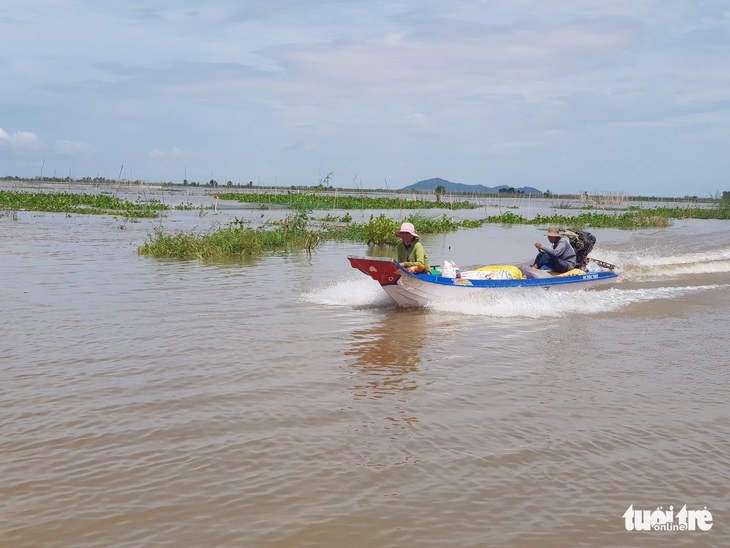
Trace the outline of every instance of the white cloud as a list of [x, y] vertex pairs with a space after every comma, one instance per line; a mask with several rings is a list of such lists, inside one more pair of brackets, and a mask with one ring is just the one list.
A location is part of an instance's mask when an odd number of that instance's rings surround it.
[[9, 134], [0, 127], [0, 146], [15, 152], [33, 151], [42, 148], [42, 140], [34, 133], [26, 131], [17, 131], [12, 134]]
[[446, 31], [426, 36], [402, 32], [385, 34], [361, 40], [343, 41], [304, 47], [298, 45], [281, 54], [305, 74], [342, 86], [366, 86], [371, 93], [392, 96], [481, 93], [497, 88], [519, 90], [531, 81], [553, 78], [609, 64], [608, 56], [629, 50], [640, 40], [641, 32], [635, 21], [623, 20], [608, 26], [601, 22], [587, 22], [580, 24], [568, 24], [545, 29], [477, 29]]
[[[38, 135], [55, 135], [60, 128], [75, 137], [44, 151], [48, 167], [97, 174], [122, 161], [146, 179], [168, 180], [184, 169], [208, 177], [212, 168], [233, 178], [280, 185], [315, 179], [322, 170], [336, 172], [335, 184], [350, 184], [350, 173], [366, 174], [361, 184], [379, 186], [386, 177], [392, 189], [434, 175], [466, 182], [490, 183], [490, 179], [507, 180], [517, 173], [525, 185], [540, 180], [557, 192], [585, 189], [585, 173], [605, 173], [604, 179], [628, 181], [641, 193], [652, 194], [649, 184], [665, 190], [682, 170], [693, 169], [692, 158], [702, 158], [708, 186], [723, 178], [729, 162], [720, 154], [730, 128], [730, 22], [726, 0], [611, 0], [486, 0], [466, 2], [435, 0], [273, 0], [257, 3], [226, 0], [162, 2], [127, 0], [123, 2], [8, 0], [1, 7], [0, 36], [16, 46], [11, 54], [0, 48], [3, 82], [0, 98], [3, 127], [32, 127], [36, 132], [0, 133], [4, 169], [30, 175], [35, 167], [21, 153], [45, 148]], [[639, 160], [657, 168], [650, 178], [630, 168]], [[557, 171], [551, 162], [568, 154], [581, 162], [567, 162]], [[678, 165], [662, 171], [670, 155]], [[606, 151], [614, 154], [607, 170]]]

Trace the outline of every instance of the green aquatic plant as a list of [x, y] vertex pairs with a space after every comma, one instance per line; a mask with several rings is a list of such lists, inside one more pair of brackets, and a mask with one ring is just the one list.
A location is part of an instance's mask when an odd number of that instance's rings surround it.
[[490, 216], [485, 219], [485, 223], [508, 224], [529, 224], [529, 220], [521, 216], [511, 212], [506, 212], [496, 216]]
[[213, 260], [253, 256], [266, 252], [293, 250], [312, 251], [319, 243], [320, 239], [318, 234], [304, 230], [292, 230], [287, 227], [274, 228], [262, 227], [256, 229], [233, 223], [226, 227], [211, 230], [202, 234], [184, 231], [165, 232], [161, 227], [148, 235], [148, 241], [137, 247], [138, 254], [163, 258]]
[[[305, 207], [312, 210], [335, 209], [349, 210], [370, 209], [445, 209], [445, 204], [425, 199], [419, 200], [412, 200], [397, 198], [375, 197], [340, 196], [324, 194], [317, 192], [290, 191], [286, 194], [250, 193], [223, 193], [216, 195], [219, 199], [266, 205], [275, 205], [291, 207]], [[478, 205], [465, 201], [459, 201], [448, 204], [448, 209], [476, 209]]]
[[650, 228], [660, 228], [668, 226], [673, 215], [660, 213], [655, 210], [640, 210], [616, 214], [596, 213], [592, 212], [580, 214], [576, 216], [554, 215], [544, 216], [539, 214], [530, 219], [509, 212], [496, 216], [487, 217], [484, 222], [488, 223], [505, 224], [550, 225], [569, 226], [579, 229], [588, 227], [601, 228], [623, 228], [627, 229]]
[[[196, 258], [205, 260], [257, 255], [267, 252], [298, 250], [312, 251], [323, 240], [348, 240], [373, 245], [395, 245], [400, 240], [394, 235], [402, 221], [390, 218], [383, 214], [370, 216], [367, 223], [353, 223], [350, 216], [341, 218], [331, 215], [313, 222], [310, 209], [302, 203], [285, 220], [268, 222], [255, 229], [237, 220], [225, 228], [214, 230], [201, 234], [186, 232], [165, 233], [161, 228], [149, 235], [149, 241], [138, 248], [139, 254], [184, 259]], [[578, 230], [586, 228], [621, 228], [626, 229], [659, 228], [668, 226], [672, 218], [682, 217], [686, 210], [681, 208], [656, 208], [652, 209], [633, 209], [619, 213], [584, 212], [576, 216], [554, 215], [536, 215], [532, 220], [510, 212], [480, 220], [467, 220], [455, 221], [445, 214], [433, 218], [422, 212], [413, 213], [402, 220], [414, 223], [419, 235], [450, 232], [463, 228], [476, 228], [485, 223], [539, 225], [554, 225]], [[700, 218], [722, 218], [720, 209], [693, 210], [693, 214]]]
[[465, 219], [461, 221], [460, 221], [459, 225], [463, 228], [478, 228], [482, 226], [483, 225], [483, 221], [479, 220], [475, 220]]
[[455, 221], [445, 214], [440, 217], [429, 216], [419, 212], [407, 216], [406, 221], [414, 224], [419, 234], [443, 233], [455, 231], [462, 225]]
[[206, 209], [213, 210], [215, 206], [204, 206], [201, 204], [200, 206], [196, 206], [190, 202], [182, 203], [174, 206], [173, 209], [175, 210], [188, 211], [201, 209], [200, 210]]
[[297, 203], [291, 207], [292, 215], [288, 215], [285, 219], [284, 225], [286, 230], [290, 230], [294, 232], [302, 232], [306, 231], [311, 219], [312, 210], [308, 204], [304, 203]]
[[0, 191], [0, 209], [9, 209], [35, 211], [57, 212], [71, 214], [124, 214], [131, 217], [142, 218], [150, 218], [159, 216], [159, 212], [170, 208], [155, 200], [130, 202], [105, 194], [48, 193], [41, 193]]
[[[390, 218], [383, 214], [377, 216], [371, 215], [369, 221], [365, 223], [352, 223], [342, 227], [332, 226], [323, 237], [330, 239], [360, 241], [370, 245], [389, 244], [395, 245], [399, 240], [394, 233], [400, 228], [401, 222]], [[432, 217], [422, 213], [415, 213], [406, 217], [403, 221], [413, 223], [418, 233], [423, 234], [442, 233], [454, 231], [462, 227], [470, 227], [481, 226], [481, 221], [464, 221], [458, 222], [454, 221], [444, 214], [440, 217]]]
[[[148, 241], [137, 247], [139, 254], [163, 258], [217, 260], [259, 255], [268, 252], [301, 250], [312, 252], [323, 239], [360, 241], [369, 244], [395, 244], [400, 240], [394, 235], [400, 226], [400, 222], [389, 218], [383, 214], [371, 216], [367, 223], [348, 223], [330, 226], [323, 230], [312, 230], [309, 209], [300, 208], [291, 216], [282, 221], [266, 223], [258, 228], [247, 227], [244, 221], [236, 219], [226, 227], [214, 229], [204, 233], [198, 233], [182, 231], [166, 232], [160, 227], [148, 235]], [[417, 214], [406, 218], [406, 221], [413, 222], [422, 234], [445, 232], [456, 230], [462, 225], [449, 219], [446, 215], [431, 217]]]
[[365, 239], [367, 244], [397, 243], [398, 239], [393, 234], [399, 229], [399, 224], [394, 220], [386, 217], [384, 213], [375, 218], [372, 214], [368, 223], [364, 224], [363, 229]]
[[333, 223], [349, 223], [352, 221], [352, 217], [349, 212], [344, 215], [338, 216], [328, 213], [325, 216], [318, 218], [319, 221]]

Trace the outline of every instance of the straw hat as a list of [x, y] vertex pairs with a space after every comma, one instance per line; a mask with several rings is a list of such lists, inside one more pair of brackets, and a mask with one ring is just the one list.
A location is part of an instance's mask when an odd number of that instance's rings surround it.
[[548, 230], [547, 235], [549, 237], [553, 236], [556, 237], [560, 237], [561, 235], [557, 226], [550, 226]]
[[397, 237], [401, 237], [405, 233], [410, 234], [417, 238], [421, 238], [415, 231], [414, 225], [412, 223], [404, 222], [401, 226], [400, 230], [397, 231], [393, 234]]

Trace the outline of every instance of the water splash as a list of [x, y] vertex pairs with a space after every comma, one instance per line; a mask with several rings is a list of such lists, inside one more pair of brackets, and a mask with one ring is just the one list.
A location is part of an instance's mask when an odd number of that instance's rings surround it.
[[[467, 292], [464, 297], [433, 302], [427, 307], [434, 312], [473, 316], [485, 316], [499, 318], [539, 318], [597, 314], [615, 312], [637, 303], [679, 298], [691, 294], [730, 287], [726, 285], [706, 285], [698, 286], [638, 288], [624, 289], [619, 287], [595, 291], [572, 291], [544, 290], [536, 288], [511, 288], [480, 292]], [[315, 304], [351, 307], [392, 307], [396, 304], [388, 297], [380, 286], [370, 279], [337, 281], [324, 288], [303, 294], [301, 299]]]
[[302, 300], [316, 304], [355, 307], [386, 307], [393, 306], [394, 302], [387, 296], [379, 284], [368, 278], [359, 278], [335, 282], [320, 289], [302, 294]]
[[643, 249], [617, 253], [604, 253], [606, 261], [620, 265], [621, 281], [640, 281], [663, 280], [678, 278], [686, 276], [730, 272], [730, 249], [720, 249], [671, 255], [663, 254], [658, 250], [650, 250]]

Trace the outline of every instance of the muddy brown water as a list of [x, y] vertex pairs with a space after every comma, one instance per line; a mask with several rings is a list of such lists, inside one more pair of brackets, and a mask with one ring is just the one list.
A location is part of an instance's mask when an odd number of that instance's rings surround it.
[[[114, 218], [26, 212], [0, 217], [0, 304], [0, 544], [4, 546], [691, 546], [728, 546], [730, 516], [730, 344], [730, 236], [727, 222], [679, 221], [660, 231], [596, 230], [600, 257], [621, 266], [621, 282], [608, 288], [587, 292], [509, 291], [420, 310], [397, 310], [373, 281], [350, 268], [345, 256], [368, 254], [366, 246], [352, 243], [323, 244], [312, 256], [292, 254], [227, 265], [158, 260], [137, 255], [136, 247], [156, 225], [207, 228], [237, 213], [225, 211], [204, 215], [181, 211], [164, 220], [129, 223]], [[422, 238], [434, 264], [448, 258], [464, 265], [528, 260], [543, 232], [534, 227], [486, 228]], [[709, 531], [627, 531], [624, 514], [631, 504], [634, 510], [709, 510], [714, 524]]]

